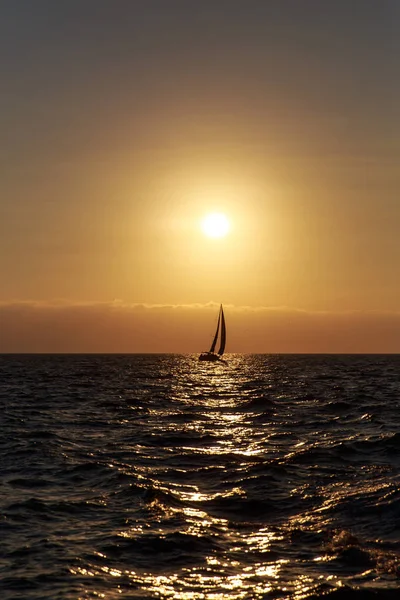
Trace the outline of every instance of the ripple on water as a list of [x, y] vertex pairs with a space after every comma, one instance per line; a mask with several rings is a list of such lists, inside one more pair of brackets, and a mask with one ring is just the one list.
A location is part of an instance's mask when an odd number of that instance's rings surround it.
[[2, 600], [118, 598], [231, 599], [281, 598], [287, 600], [397, 598], [399, 593], [400, 519], [398, 452], [400, 444], [400, 357], [302, 356], [232, 356], [226, 365], [201, 365], [194, 356], [0, 356], [1, 451], [3, 484], [0, 490], [0, 593]]

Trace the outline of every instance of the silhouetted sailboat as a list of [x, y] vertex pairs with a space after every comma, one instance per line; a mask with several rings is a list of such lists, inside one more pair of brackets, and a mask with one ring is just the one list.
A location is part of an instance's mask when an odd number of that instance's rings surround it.
[[[211, 362], [220, 360], [224, 352], [226, 343], [226, 328], [224, 314], [222, 305], [221, 303], [216, 332], [212, 343], [209, 351], [203, 353], [199, 355], [199, 360], [206, 361], [211, 361]], [[217, 353], [215, 353], [215, 348], [217, 343], [220, 330], [221, 330], [220, 345], [219, 349]]]

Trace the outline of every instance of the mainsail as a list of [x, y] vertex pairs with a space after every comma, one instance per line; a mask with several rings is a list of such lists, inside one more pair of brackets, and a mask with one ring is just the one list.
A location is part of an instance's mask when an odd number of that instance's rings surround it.
[[[215, 334], [209, 351], [201, 354], [199, 357], [199, 360], [212, 361], [218, 361], [223, 354], [225, 350], [226, 340], [226, 327], [223, 308], [221, 303], [219, 313], [217, 326]], [[220, 346], [217, 354], [215, 351], [218, 339], [220, 332], [221, 333], [220, 342]]]
[[224, 352], [226, 343], [226, 330], [224, 314], [223, 309], [221, 304], [220, 314], [221, 324], [221, 338], [220, 347], [218, 351], [218, 355], [222, 356]]
[[217, 342], [220, 327], [221, 319], [221, 315], [222, 305], [221, 305], [219, 314], [217, 327], [215, 335], [209, 351], [210, 353], [214, 353]]

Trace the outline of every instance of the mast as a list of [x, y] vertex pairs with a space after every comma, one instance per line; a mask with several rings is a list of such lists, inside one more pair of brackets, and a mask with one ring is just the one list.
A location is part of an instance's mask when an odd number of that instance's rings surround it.
[[221, 304], [220, 312], [221, 322], [221, 340], [220, 347], [218, 351], [218, 355], [222, 356], [224, 352], [226, 343], [226, 330], [224, 314], [223, 309]]

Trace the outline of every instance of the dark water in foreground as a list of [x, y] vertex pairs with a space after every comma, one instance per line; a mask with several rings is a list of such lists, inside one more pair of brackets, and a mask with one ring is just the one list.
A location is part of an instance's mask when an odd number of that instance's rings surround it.
[[306, 356], [230, 355], [226, 364], [199, 363], [196, 356], [136, 355], [128, 356], [0, 356], [0, 599], [120, 599], [171, 598], [179, 600], [221, 599], [400, 598], [400, 356]]

